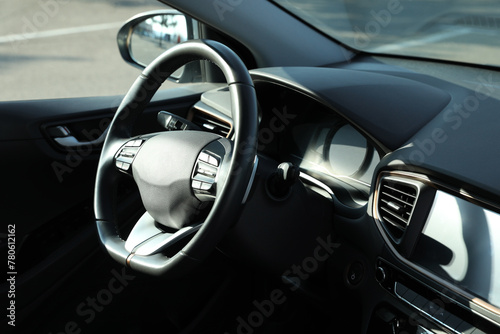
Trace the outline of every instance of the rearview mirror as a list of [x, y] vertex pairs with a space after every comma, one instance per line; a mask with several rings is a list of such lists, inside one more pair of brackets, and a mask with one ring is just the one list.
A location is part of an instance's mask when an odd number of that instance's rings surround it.
[[[158, 10], [140, 14], [135, 16], [125, 23], [119, 31], [117, 37], [118, 47], [124, 60], [132, 65], [143, 69], [160, 54], [177, 44], [193, 38], [191, 19], [174, 10]], [[180, 77], [182, 73], [182, 67], [171, 76], [176, 77]]]

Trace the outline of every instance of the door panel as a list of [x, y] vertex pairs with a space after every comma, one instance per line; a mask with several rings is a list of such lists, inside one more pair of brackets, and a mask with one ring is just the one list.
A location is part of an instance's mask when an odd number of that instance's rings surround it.
[[[95, 175], [100, 152], [100, 143], [89, 143], [104, 132], [121, 100], [120, 96], [106, 97], [10, 102], [0, 103], [0, 171], [2, 176], [1, 191], [2, 222], [1, 243], [2, 253], [7, 255], [7, 225], [15, 224], [17, 276], [16, 283], [16, 305], [18, 321], [35, 309], [27, 307], [41, 303], [86, 258], [99, 249], [96, 235], [93, 208], [93, 194]], [[219, 85], [205, 83], [185, 85], [157, 92], [136, 126], [136, 133], [154, 132], [163, 130], [156, 120], [157, 113], [162, 109], [185, 117], [192, 105], [198, 101], [201, 93]], [[124, 200], [122, 216], [132, 218], [141, 210], [142, 205], [132, 182], [120, 190]], [[66, 148], [56, 138], [73, 137], [83, 145]], [[0, 289], [5, 294], [9, 287], [3, 282]]]

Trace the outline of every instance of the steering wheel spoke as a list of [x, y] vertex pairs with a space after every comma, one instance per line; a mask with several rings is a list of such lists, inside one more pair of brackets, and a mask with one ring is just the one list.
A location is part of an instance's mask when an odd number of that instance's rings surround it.
[[168, 232], [158, 227], [153, 217], [146, 211], [136, 224], [130, 233], [125, 243], [125, 249], [132, 255], [139, 255], [144, 256], [156, 254], [167, 251], [169, 247], [173, 247], [179, 242], [185, 241], [187, 238], [191, 237], [199, 230], [202, 225], [202, 223], [187, 226], [175, 231]]
[[145, 256], [150, 255], [157, 254], [163, 252], [168, 252], [169, 248], [173, 248], [179, 243], [185, 241], [192, 236], [202, 227], [202, 223], [190, 226], [184, 227], [174, 233], [163, 232], [149, 239], [136, 247], [132, 253], [133, 254]]

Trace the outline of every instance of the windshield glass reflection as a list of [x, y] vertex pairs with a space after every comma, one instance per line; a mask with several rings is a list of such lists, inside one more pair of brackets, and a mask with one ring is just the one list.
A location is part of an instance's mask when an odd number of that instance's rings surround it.
[[393, 54], [431, 58], [487, 65], [500, 66], [500, 7], [495, 0], [478, 0], [474, 1], [460, 0], [311, 0], [273, 0], [278, 4], [335, 39], [354, 49], [383, 54]]

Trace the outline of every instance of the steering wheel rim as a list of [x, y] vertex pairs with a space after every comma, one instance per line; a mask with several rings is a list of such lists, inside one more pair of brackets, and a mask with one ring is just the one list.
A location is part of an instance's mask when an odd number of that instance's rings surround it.
[[[151, 275], [181, 276], [201, 262], [217, 245], [240, 212], [252, 183], [257, 163], [256, 153], [257, 131], [257, 103], [254, 86], [246, 67], [241, 60], [232, 50], [220, 43], [209, 40], [197, 40], [182, 43], [166, 51], [151, 63], [136, 80], [122, 101], [110, 125], [102, 150], [96, 177], [94, 204], [98, 234], [101, 242], [105, 249], [115, 260], [136, 270]], [[190, 241], [175, 255], [168, 257], [160, 251], [147, 255], [140, 255], [126, 247], [126, 242], [118, 234], [114, 206], [116, 199], [115, 185], [118, 181], [120, 173], [115, 164], [115, 157], [122, 147], [132, 139], [132, 129], [137, 119], [161, 85], [176, 69], [194, 60], [209, 60], [221, 69], [226, 79], [230, 94], [233, 114], [234, 141], [228, 153], [227, 167], [224, 175], [225, 181], [214, 202], [213, 206], [204, 223], [186, 232], [186, 236], [196, 232]], [[138, 223], [151, 225], [154, 221], [147, 211]]]

